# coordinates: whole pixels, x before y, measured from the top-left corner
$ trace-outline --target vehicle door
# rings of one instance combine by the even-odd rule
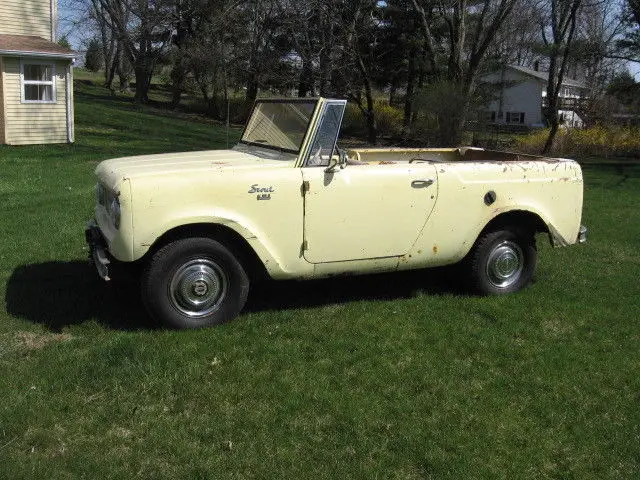
[[[394,163],[338,166],[332,167],[328,165],[336,160],[336,140],[345,106],[345,102],[329,101],[325,105],[309,154],[302,166],[304,199],[304,233],[303,254],[306,260],[312,263],[319,263],[399,256],[407,253],[419,235],[434,207],[437,197],[437,173],[434,165],[427,163]]]

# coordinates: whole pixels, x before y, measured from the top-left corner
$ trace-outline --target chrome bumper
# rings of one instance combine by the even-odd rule
[[[98,274],[103,280],[108,281],[110,280],[109,273],[109,269],[108,265],[111,263],[108,256],[104,239],[96,222],[92,218],[88,223],[85,233],[85,239],[90,251],[89,257],[93,262]]]
[[[583,244],[586,243],[588,230],[586,226],[582,225],[581,224],[579,231],[577,240],[579,244]]]

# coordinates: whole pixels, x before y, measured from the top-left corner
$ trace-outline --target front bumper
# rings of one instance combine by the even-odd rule
[[[107,250],[106,243],[102,234],[94,219],[91,219],[88,223],[85,233],[85,239],[90,251],[89,257],[93,262],[98,274],[103,280],[108,281],[110,280],[109,273],[109,266],[111,262]]]
[[[586,243],[588,230],[586,226],[582,225],[581,224],[579,231],[577,240],[579,244],[583,244]]]

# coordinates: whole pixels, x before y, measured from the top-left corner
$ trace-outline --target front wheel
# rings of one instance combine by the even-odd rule
[[[216,325],[230,320],[239,314],[246,301],[249,288],[249,279],[242,266],[235,257],[225,246],[214,240],[207,238],[188,238],[173,242],[161,248],[152,256],[143,273],[141,280],[142,299],[151,316],[168,326],[174,328],[197,328]]]
[[[483,295],[511,293],[520,290],[530,283],[534,274],[537,257],[534,233],[526,229],[514,227],[507,227],[484,233],[478,240],[468,258],[468,264],[472,290]]]

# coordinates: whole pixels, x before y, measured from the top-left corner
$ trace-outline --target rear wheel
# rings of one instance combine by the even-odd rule
[[[534,232],[520,227],[504,227],[498,230],[494,230],[484,233],[478,240],[468,258],[467,263],[473,290],[481,294],[501,294],[515,292],[527,286],[533,278],[537,259],[537,255]]]
[[[249,288],[249,279],[244,269],[235,257],[225,246],[214,240],[207,238],[189,238],[175,241],[163,247],[155,253],[146,266],[141,279],[142,297],[146,308],[153,317],[167,326],[174,328],[197,328],[216,325],[230,320],[237,316],[245,304]]]

